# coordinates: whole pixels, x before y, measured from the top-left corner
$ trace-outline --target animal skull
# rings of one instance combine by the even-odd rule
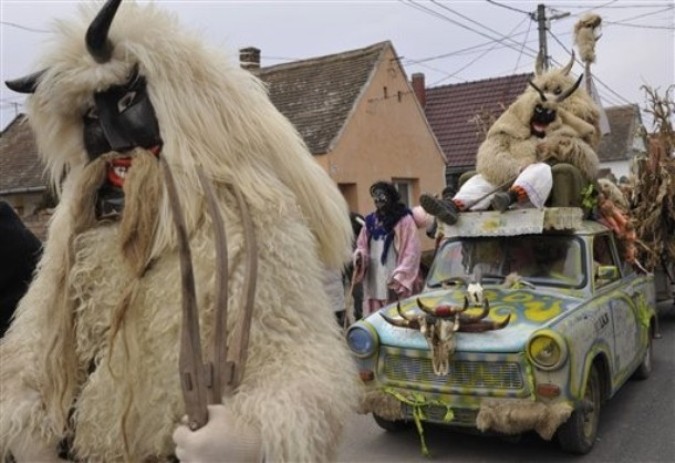
[[[498,322],[482,320],[489,314],[490,307],[488,301],[484,300],[482,305],[483,309],[480,314],[472,316],[463,313],[469,308],[469,300],[465,297],[464,307],[459,307],[447,305],[440,305],[432,309],[424,304],[419,298],[415,299],[422,312],[414,315],[405,314],[402,310],[399,302],[397,306],[397,312],[401,318],[393,319],[383,312],[379,313],[387,322],[395,326],[419,330],[426,340],[432,355],[432,366],[434,373],[438,376],[444,376],[448,374],[450,356],[455,353],[456,345],[455,333],[459,331],[470,332],[479,332],[500,329],[506,326],[510,320],[510,313],[505,320]]]

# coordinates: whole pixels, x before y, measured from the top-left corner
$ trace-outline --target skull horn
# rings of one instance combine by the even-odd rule
[[[511,318],[511,313],[505,319],[501,321],[483,320],[474,323],[460,324],[459,332],[482,332],[502,329],[507,326]]]
[[[97,63],[104,63],[109,61],[112,55],[113,46],[112,42],[108,39],[108,34],[110,27],[121,1],[122,0],[109,0],[102,8],[92,22],[89,27],[86,34],[86,45],[89,52]]]
[[[390,324],[394,326],[405,328],[410,328],[419,330],[420,328],[419,323],[415,321],[411,321],[407,319],[400,319],[402,320],[392,318],[382,312],[379,313],[385,321]]]
[[[533,81],[528,81],[529,85],[533,87],[539,94],[542,102],[546,102],[547,100],[545,95],[543,91],[536,86]]]
[[[45,69],[17,79],[5,81],[6,86],[10,89],[14,91],[19,93],[30,94],[34,93],[36,89],[40,79],[47,69]]]
[[[556,99],[557,102],[561,102],[567,98],[573,93],[575,92],[580,85],[583,78],[583,73],[582,73],[577,80],[574,85],[558,96]]]
[[[485,318],[489,313],[490,310],[489,303],[485,298],[482,309],[480,313],[474,316],[462,314],[460,317],[460,323],[474,323],[479,321]]]
[[[410,322],[415,321],[415,318],[411,318],[407,316],[406,316],[401,307],[400,302],[399,300],[397,303],[397,312],[401,318]]]

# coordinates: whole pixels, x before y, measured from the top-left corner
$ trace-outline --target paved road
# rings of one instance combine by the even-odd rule
[[[598,439],[592,452],[580,458],[563,453],[554,442],[546,442],[531,434],[524,435],[518,443],[499,438],[448,431],[441,427],[425,426],[425,433],[432,458],[428,459],[421,456],[418,436],[414,430],[393,434],[380,430],[370,416],[356,416],[350,421],[338,458],[342,462],[548,462],[572,461],[588,463],[593,462],[632,463],[675,462],[675,310],[669,308],[672,303],[660,304],[660,308],[668,308],[668,313],[661,317],[660,325],[662,338],[654,342],[654,370],[650,378],[644,381],[630,380],[602,409]]]

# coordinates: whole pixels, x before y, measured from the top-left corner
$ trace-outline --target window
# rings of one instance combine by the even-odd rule
[[[593,269],[595,284],[597,288],[604,286],[619,279],[620,277],[620,268],[618,260],[612,250],[611,242],[611,238],[609,234],[594,236],[593,243]],[[601,276],[599,271],[601,267],[613,267],[617,270],[612,273],[604,272]]]
[[[407,207],[411,208],[417,203],[413,200],[414,190],[413,180],[395,179],[391,181],[399,193],[402,201]]]

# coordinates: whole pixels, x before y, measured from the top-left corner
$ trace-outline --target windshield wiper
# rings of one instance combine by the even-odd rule
[[[447,286],[466,286],[467,282],[465,278],[456,276],[454,277],[450,277],[442,280],[433,284],[427,285],[431,288],[437,288]]]
[[[499,282],[503,282],[506,277],[504,275],[498,274],[483,274],[481,280],[490,279],[495,279],[499,281]]]

